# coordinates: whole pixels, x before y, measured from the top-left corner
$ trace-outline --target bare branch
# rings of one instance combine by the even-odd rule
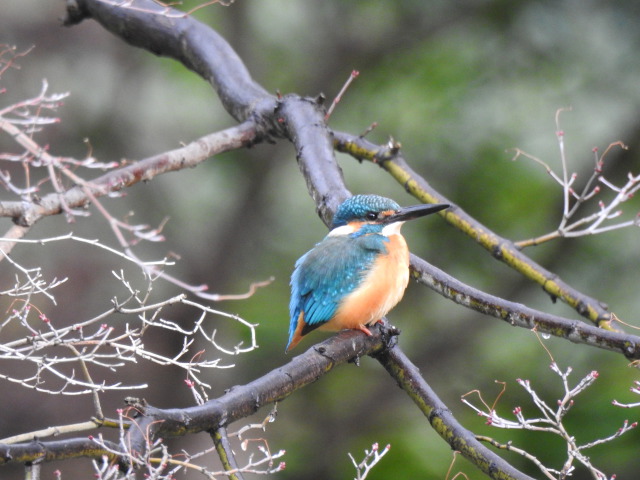
[[[609,222],[622,214],[621,205],[631,199],[640,187],[640,175],[628,174],[626,184],[621,187],[617,186],[604,177],[603,172],[604,161],[608,153],[614,148],[620,148],[626,150],[628,147],[619,141],[609,145],[601,157],[597,148],[593,149],[595,164],[591,177],[586,181],[581,193],[576,193],[573,186],[577,178],[577,173],[568,174],[568,161],[565,148],[564,137],[564,132],[560,129],[559,116],[564,109],[556,111],[556,135],[558,142],[560,167],[562,171],[561,175],[556,174],[548,164],[538,158],[519,149],[515,149],[516,153],[512,160],[524,157],[542,165],[554,181],[562,188],[563,200],[563,211],[559,225],[555,231],[526,240],[514,242],[518,248],[536,245],[557,238],[573,238],[588,235],[593,235],[628,227],[640,225],[637,214],[634,219],[615,223]],[[603,199],[598,202],[599,210],[575,220],[574,217],[584,204],[602,192],[601,186],[593,183],[599,183],[615,194],[607,203]]]
[[[368,475],[371,470],[386,454],[390,449],[390,444],[386,445],[380,452],[378,443],[374,443],[371,448],[371,450],[365,450],[365,457],[359,464],[349,452],[349,456],[356,470],[357,474],[355,480],[364,480]]]
[[[593,465],[589,457],[584,454],[584,450],[612,441],[637,426],[637,423],[624,422],[623,426],[610,436],[580,445],[574,436],[567,429],[563,420],[574,404],[576,397],[594,383],[598,377],[598,373],[594,371],[590,372],[573,387],[569,385],[569,377],[572,372],[571,366],[562,371],[552,357],[551,369],[561,380],[564,392],[563,396],[550,404],[540,397],[529,380],[517,379],[518,383],[524,388],[541,416],[530,418],[526,417],[522,408],[518,406],[511,410],[516,420],[509,420],[498,414],[495,408],[487,409],[484,400],[481,407],[475,405],[470,399],[469,393],[460,400],[486,419],[486,423],[493,427],[507,429],[518,429],[551,433],[562,438],[567,446],[567,457],[560,470],[546,467],[533,455],[519,448],[514,448],[510,441],[506,446],[488,437],[479,437],[482,441],[487,441],[498,448],[505,449],[521,454],[538,466],[545,476],[552,479],[565,478],[573,473],[575,468],[573,464],[577,462],[585,466],[595,479],[604,479],[608,477]]]
[[[257,349],[255,325],[235,315],[229,314],[187,299],[183,294],[153,303],[149,301],[153,279],[149,279],[147,294],[142,295],[127,281],[121,272],[113,274],[126,289],[128,296],[124,301],[113,300],[113,307],[94,318],[66,326],[59,326],[41,310],[32,307],[31,296],[39,294],[55,299],[49,291],[61,283],[56,280],[47,283],[42,280],[39,268],[32,271],[19,267],[28,280],[24,284],[18,283],[8,294],[14,296],[21,295],[26,297],[0,325],[0,357],[7,367],[0,372],[0,378],[46,393],[70,395],[93,394],[97,417],[103,417],[97,391],[145,388],[146,385],[123,385],[119,382],[108,383],[101,379],[93,380],[88,367],[114,371],[142,359],[161,365],[172,365],[185,370],[189,378],[203,388],[211,388],[199,378],[203,369],[232,367],[221,363],[221,358],[210,358],[201,351],[195,356],[191,350],[196,339],[202,339],[221,353],[236,355]],[[214,339],[216,328],[209,325],[213,317],[229,319],[243,325],[250,334],[250,344],[238,343],[232,349],[220,346]],[[182,348],[172,356],[156,353],[141,340],[147,330],[159,328],[171,331],[182,337]],[[175,322],[161,317],[164,308],[177,303],[185,304],[199,313],[191,329],[184,329]],[[12,373],[10,360],[34,366],[31,374],[17,376]],[[121,255],[102,245],[72,235],[48,239],[44,242],[71,239],[99,247]],[[84,380],[77,377],[75,369],[69,369],[68,365],[79,365]],[[118,322],[112,318],[116,313],[126,320]],[[32,314],[32,310],[37,310],[37,318]],[[138,318],[132,322],[131,317]]]

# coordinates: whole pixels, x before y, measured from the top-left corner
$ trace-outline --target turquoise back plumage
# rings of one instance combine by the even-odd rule
[[[297,261],[291,280],[291,287],[289,344],[292,340],[300,313],[304,311],[305,333],[321,326],[333,317],[343,298],[359,286],[379,254],[387,254],[386,243],[390,240],[381,233],[382,225],[365,225],[358,231],[348,235],[333,236],[329,235]]]

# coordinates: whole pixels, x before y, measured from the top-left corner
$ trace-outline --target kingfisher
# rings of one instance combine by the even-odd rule
[[[409,281],[409,251],[405,240],[400,232],[403,222],[440,211],[450,206],[446,204],[425,204],[403,207],[391,199],[376,195],[355,195],[344,201],[338,208],[334,216],[329,234],[296,262],[290,283],[291,287],[289,339],[286,349],[287,353],[296,346],[305,335],[314,330],[336,331],[344,329],[357,329],[368,335],[372,335],[368,327],[380,321],[402,298]]]

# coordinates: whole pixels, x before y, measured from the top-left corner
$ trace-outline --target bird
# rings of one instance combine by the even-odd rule
[[[340,204],[332,220],[331,230],[323,240],[297,260],[290,281],[291,292],[289,337],[285,353],[294,348],[305,335],[316,329],[330,331],[353,329],[372,335],[368,327],[380,321],[402,299],[409,280],[409,252],[407,244],[400,231],[404,222],[446,209],[449,204],[424,204],[402,207],[393,200],[377,195],[366,194],[352,196]]]

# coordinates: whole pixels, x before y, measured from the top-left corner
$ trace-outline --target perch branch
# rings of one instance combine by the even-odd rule
[[[474,434],[463,428],[420,375],[418,369],[411,363],[397,346],[387,350],[390,341],[388,328],[376,325],[372,330],[374,336],[368,336],[356,331],[344,331],[309,349],[286,364],[245,385],[234,387],[221,397],[197,406],[180,409],[158,409],[140,401],[135,404],[136,415],[131,421],[124,444],[129,445],[129,453],[137,456],[146,454],[147,445],[153,444],[155,439],[207,431],[212,432],[254,413],[262,406],[282,401],[295,391],[319,379],[337,366],[352,362],[366,355],[375,357],[410,396],[427,417],[431,425],[447,442],[491,477],[497,479],[529,479],[475,439]],[[74,439],[54,442],[32,442],[28,444],[0,445],[0,463],[25,462],[25,457],[14,454],[24,451],[48,461],[73,456],[87,456],[100,457],[107,454],[124,464],[126,460],[124,452],[122,458],[114,458],[113,452],[121,451],[115,446],[107,453],[90,440]],[[70,445],[69,450],[60,449],[59,443]],[[47,457],[41,455],[42,451],[51,452]]]

